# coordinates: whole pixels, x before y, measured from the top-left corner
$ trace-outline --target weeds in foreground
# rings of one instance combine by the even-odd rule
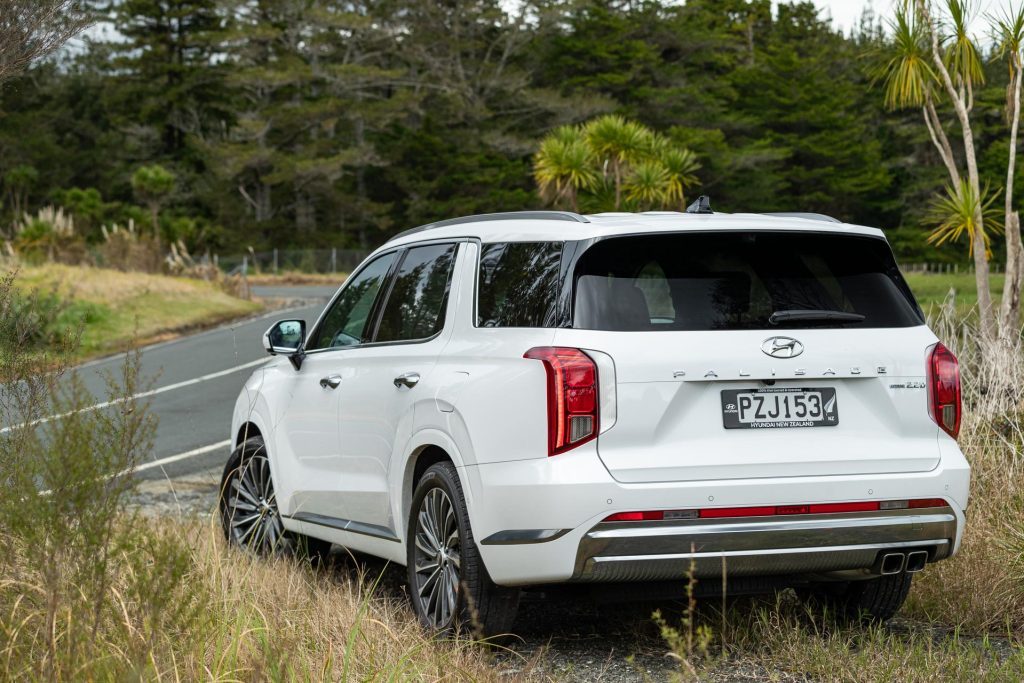
[[[287,559],[264,561],[225,548],[218,528],[147,519],[128,508],[136,485],[133,476],[122,476],[149,453],[155,424],[146,404],[131,397],[140,392],[138,357],[129,354],[120,373],[107,378],[106,396],[95,398],[70,365],[79,339],[73,330],[44,348],[33,342],[34,300],[14,306],[13,274],[0,281],[0,606],[0,680],[49,681],[118,680],[246,680],[495,679],[487,653],[470,640],[437,641],[426,636],[404,603],[373,593],[373,584],[358,576],[338,579]],[[104,398],[114,403],[104,410],[89,408]]]
[[[788,591],[771,598],[732,600],[725,609],[709,605],[683,615],[680,628],[662,623],[672,656],[682,663],[676,678],[682,681],[706,680],[734,672],[750,677],[774,680],[933,682],[938,681],[1024,681],[1024,650],[1005,637],[967,636],[957,629],[920,623],[894,622],[888,626],[851,624],[809,606]],[[687,624],[708,639],[691,648],[686,639]]]

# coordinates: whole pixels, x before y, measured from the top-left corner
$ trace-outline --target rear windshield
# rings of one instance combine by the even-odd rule
[[[582,255],[575,268],[573,327],[587,329],[630,331],[649,330],[701,331],[817,327],[884,328],[922,325],[924,319],[897,267],[887,242],[876,238],[828,234],[766,232],[728,233],[718,232],[618,237],[599,241]]]

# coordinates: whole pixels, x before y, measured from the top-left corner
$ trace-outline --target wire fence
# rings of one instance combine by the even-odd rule
[[[277,249],[261,252],[250,251],[245,253],[228,256],[213,255],[214,262],[221,270],[230,274],[243,274],[248,275],[290,273],[327,274],[350,273],[369,255],[370,250],[332,249]]]
[[[899,265],[900,269],[903,273],[944,274],[955,274],[964,273],[973,274],[975,269],[973,264],[968,264],[964,265],[956,263],[934,263],[924,262],[922,263],[904,263]],[[1003,272],[1004,266],[996,262],[989,263],[990,273],[997,274]]]

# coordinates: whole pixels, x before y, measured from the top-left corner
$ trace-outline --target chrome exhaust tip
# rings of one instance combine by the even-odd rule
[[[928,551],[921,550],[908,553],[906,557],[906,566],[905,570],[909,573],[916,573],[922,571],[925,567],[927,563],[929,555]]]
[[[888,575],[897,574],[903,571],[906,563],[906,555],[900,552],[882,554],[879,566],[879,573],[883,575]]]

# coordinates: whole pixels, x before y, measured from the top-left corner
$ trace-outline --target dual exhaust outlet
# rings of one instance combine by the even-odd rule
[[[929,553],[926,549],[908,552],[893,552],[881,554],[875,568],[876,572],[882,575],[898,574],[902,572],[915,573],[922,571],[928,562]]]

